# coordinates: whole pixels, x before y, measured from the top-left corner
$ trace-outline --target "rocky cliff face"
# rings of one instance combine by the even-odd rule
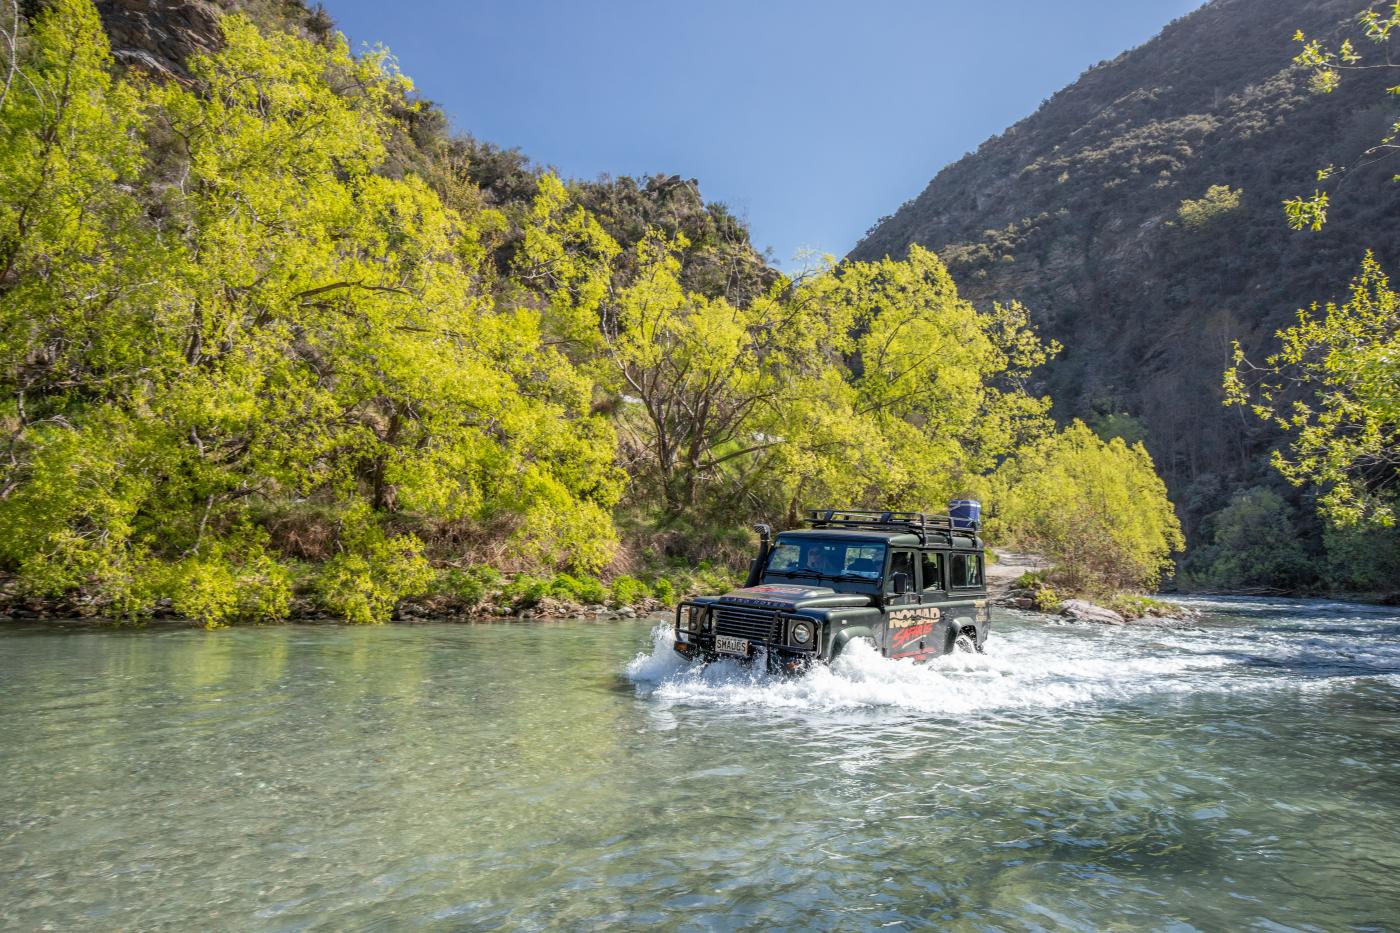
[[[1400,271],[1400,184],[1390,183],[1395,165],[1354,173],[1333,194],[1332,222],[1321,235],[1287,230],[1280,201],[1316,188],[1315,170],[1331,163],[1346,164],[1382,136],[1393,115],[1382,89],[1395,75],[1349,75],[1338,94],[1320,97],[1309,92],[1305,75],[1290,67],[1293,31],[1335,36],[1353,20],[1361,0],[1217,0],[1168,27],[1150,43],[1092,69],[1030,116],[940,173],[919,196],[876,225],[851,255],[862,260],[900,254],[917,241],[947,260],[965,293],[981,302],[1018,298],[1029,305],[1043,332],[1068,348],[1046,374],[1059,416],[1104,421],[1120,411],[1135,416],[1191,528],[1200,516],[1221,506],[1233,487],[1272,479],[1263,453],[1278,439],[1251,417],[1222,407],[1220,384],[1234,337],[1259,356],[1298,307],[1340,296],[1369,247],[1393,270]]]
[[[190,56],[217,49],[222,39],[218,21],[223,13],[233,11],[246,12],[262,25],[297,29],[307,34],[325,37],[334,25],[322,7],[309,7],[300,0],[94,0],[109,36],[114,58],[123,65],[166,78],[183,78],[189,76],[185,64]]]
[[[186,74],[184,64],[190,55],[214,50],[221,40],[218,24],[221,8],[203,0],[99,0],[96,4],[108,34],[114,56],[121,64],[164,76],[182,76]]]

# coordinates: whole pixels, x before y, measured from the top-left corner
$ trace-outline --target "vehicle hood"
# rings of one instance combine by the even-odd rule
[[[869,597],[857,594],[839,593],[829,587],[794,584],[762,584],[732,591],[719,598],[722,604],[734,604],[783,610],[807,608],[860,607],[870,605]]]

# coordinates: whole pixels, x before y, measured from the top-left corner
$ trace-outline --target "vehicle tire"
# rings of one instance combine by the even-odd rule
[[[954,644],[954,651],[961,653],[983,653],[984,649],[982,645],[978,644],[974,633],[966,630],[958,634]]]
[[[882,653],[874,637],[861,635],[850,640],[853,641],[858,641],[866,645],[878,655],[881,655]]]
[[[868,646],[878,655],[882,654],[877,643],[873,637],[865,635],[859,635],[851,638],[844,643],[840,649],[832,659],[834,661],[847,651],[853,643],[860,642]]]

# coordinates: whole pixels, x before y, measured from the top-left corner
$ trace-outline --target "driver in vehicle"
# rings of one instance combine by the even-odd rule
[[[834,566],[836,562],[833,555],[826,548],[814,547],[808,550],[804,559],[804,569],[827,576],[833,576],[838,574],[839,570]]]

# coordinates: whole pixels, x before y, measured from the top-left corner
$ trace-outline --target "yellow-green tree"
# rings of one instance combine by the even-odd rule
[[[1256,367],[1236,344],[1235,365],[1226,374],[1227,404],[1248,406],[1258,417],[1274,423],[1291,437],[1287,449],[1273,451],[1273,463],[1295,485],[1312,484],[1320,489],[1319,508],[1332,523],[1345,526],[1359,523],[1394,524],[1400,484],[1400,301],[1375,257],[1368,255],[1345,303],[1299,311],[1296,324],[1277,333],[1281,347]]]
[[[489,526],[528,560],[593,569],[607,562],[615,543],[609,512],[620,491],[610,427],[590,411],[592,384],[542,338],[537,311],[499,303],[480,286],[481,227],[496,220],[450,212],[421,179],[380,176],[391,112],[408,87],[381,54],[352,58],[342,38],[324,46],[283,34],[264,36],[242,16],[224,18],[224,50],[189,62],[194,85],[139,85],[111,78],[104,34],[89,0],[60,0],[37,18],[17,82],[4,102],[4,188],[0,190],[0,258],[7,268],[0,317],[10,439],[0,510],[4,560],[40,591],[97,585],[116,606],[138,607],[171,593],[208,621],[284,615],[288,575],[268,571],[279,559],[263,520],[278,509],[319,509],[333,526],[326,570],[338,585],[318,587],[329,607],[357,621],[382,620],[396,598],[423,584],[423,534],[449,522]],[[273,591],[240,604],[230,591]]]
[[[940,502],[1047,427],[1048,401],[1027,391],[1029,372],[1057,350],[1034,337],[1024,309],[1015,304],[984,314],[960,298],[947,270],[934,254],[915,246],[906,260],[834,265],[798,282],[782,280],[768,293],[742,305],[688,291],[681,285],[681,256],[686,244],[654,231],[627,253],[579,208],[571,207],[563,184],[548,176],[541,183],[520,268],[523,281],[540,281],[547,326],[616,401],[624,464],[634,480],[634,499],[648,499],[666,524],[681,521],[693,528],[760,513],[796,523],[800,508],[813,502],[928,507]]]
[[[1185,547],[1179,521],[1149,454],[1141,443],[1129,446],[1119,437],[1105,443],[1082,422],[1078,422],[1027,447],[986,483],[990,512],[987,534],[1001,542],[1044,554],[1054,561],[1056,578],[1075,592],[1104,593],[1155,588],[1172,565],[1171,554]]]

